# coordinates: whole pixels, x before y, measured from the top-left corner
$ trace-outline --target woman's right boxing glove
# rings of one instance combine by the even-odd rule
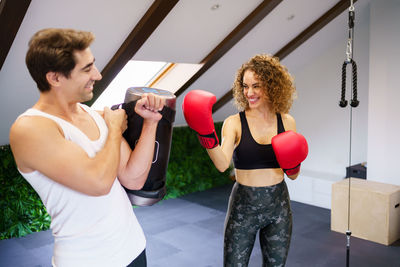
[[[212,116],[212,107],[216,101],[216,96],[209,92],[201,90],[193,90],[185,95],[182,106],[184,116],[187,123],[190,128],[197,132],[199,140],[202,146],[208,149],[214,148],[219,145],[219,141],[216,133]]]

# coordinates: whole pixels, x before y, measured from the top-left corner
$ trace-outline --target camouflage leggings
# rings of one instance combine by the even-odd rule
[[[284,266],[286,261],[287,256],[290,243],[292,228],[292,213],[291,213],[289,196],[286,184],[284,181],[276,185],[264,187],[250,187],[235,183],[230,196],[228,210],[225,222],[224,245],[224,267],[244,267],[248,266],[251,252],[253,248],[258,230],[263,259],[263,266]]]

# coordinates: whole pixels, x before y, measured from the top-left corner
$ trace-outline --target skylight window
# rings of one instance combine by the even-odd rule
[[[105,106],[111,107],[113,105],[118,104],[124,102],[125,95],[126,91],[129,87],[146,86],[169,64],[166,62],[140,61],[136,61],[130,60],[124,67],[109,85],[97,99],[91,107],[97,110],[103,110]]]
[[[107,107],[124,102],[126,90],[131,87],[140,87],[140,86],[156,88],[166,90],[174,93],[192,77],[202,66],[202,64],[175,63],[146,61],[138,61],[130,60],[124,67],[104,91],[96,100],[91,107],[97,110],[103,110],[107,105]]]

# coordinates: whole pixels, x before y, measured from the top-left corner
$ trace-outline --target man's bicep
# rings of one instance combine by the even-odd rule
[[[17,125],[10,134],[10,143],[15,154],[17,164],[21,171],[26,172],[30,172],[36,170],[49,177],[49,178],[66,186],[81,191],[85,186],[85,173],[86,163],[90,160],[87,154],[81,147],[74,143],[65,139],[60,129],[51,122],[36,120],[36,124],[25,124]]]

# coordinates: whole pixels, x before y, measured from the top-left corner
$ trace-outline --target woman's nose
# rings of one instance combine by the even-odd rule
[[[254,89],[251,87],[249,87],[248,90],[248,95],[252,95],[254,93]]]

